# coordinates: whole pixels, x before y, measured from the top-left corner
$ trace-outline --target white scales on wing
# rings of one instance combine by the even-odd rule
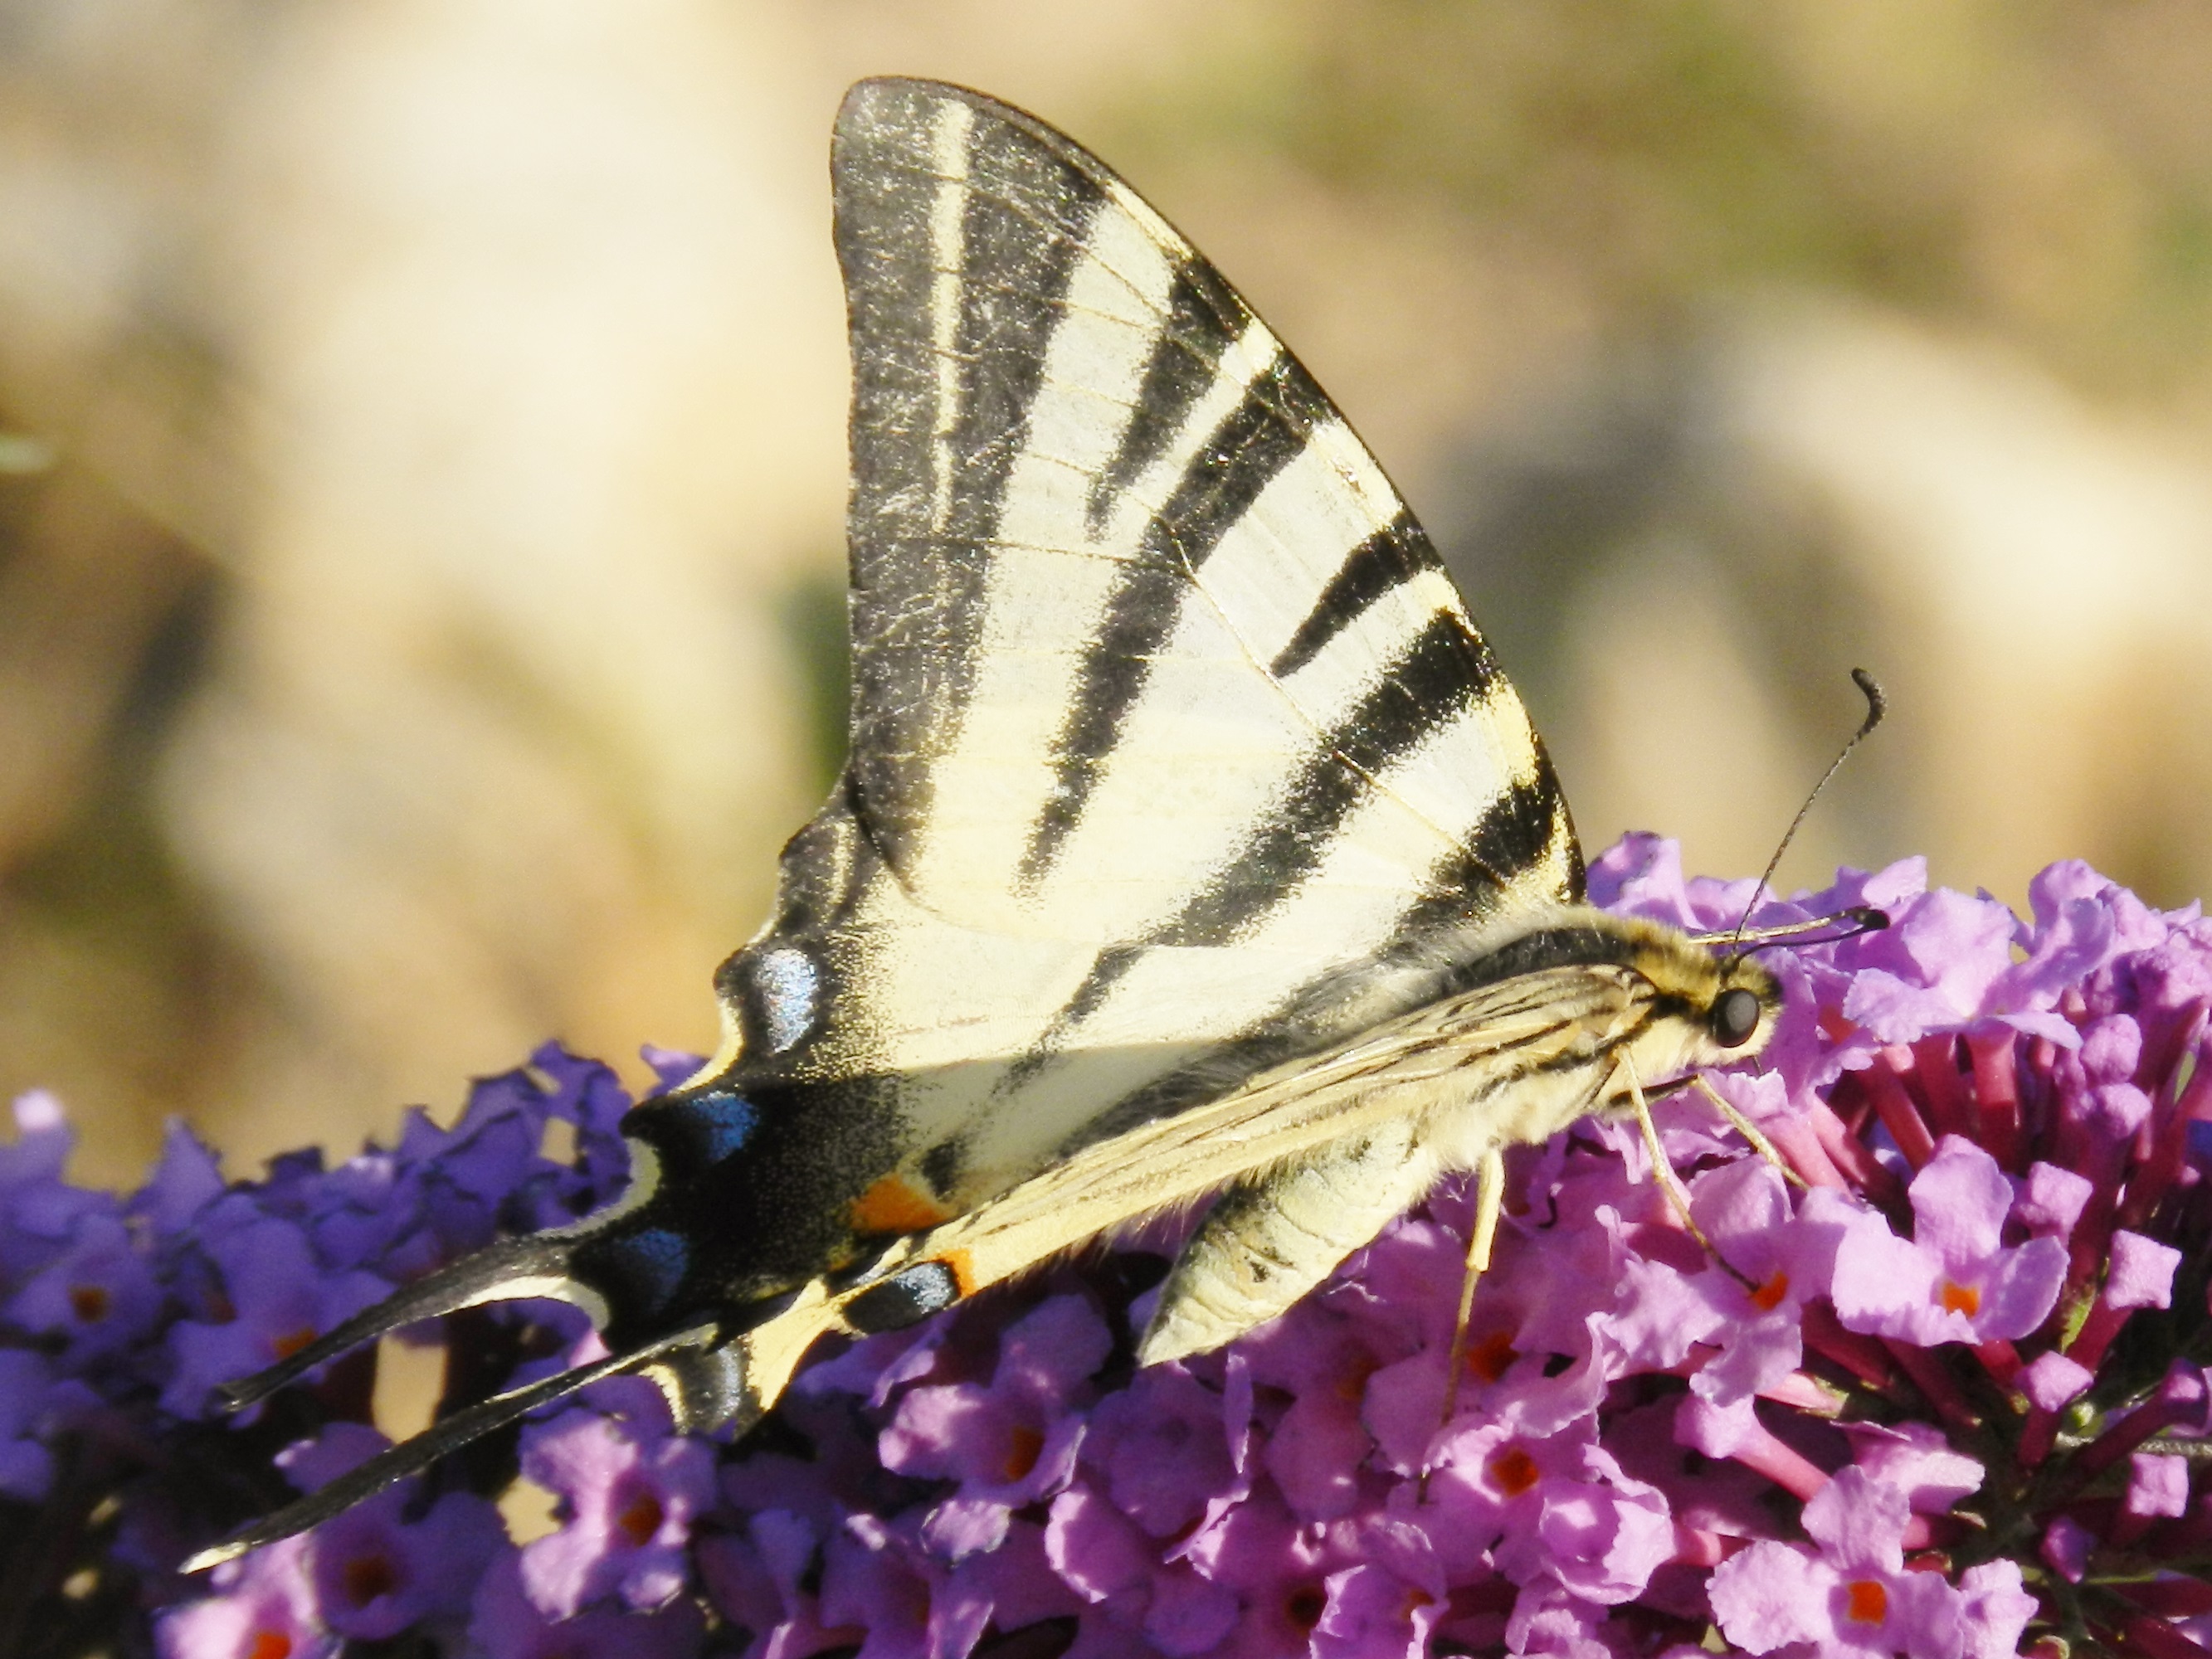
[[[917,1158],[957,1135],[964,1177],[945,1198],[966,1201],[1060,1150],[1096,1114],[1224,1042],[1249,1036],[1329,977],[1374,957],[1425,903],[1462,921],[1500,907],[1570,898],[1577,873],[1564,811],[1540,813],[1534,843],[1485,867],[1468,856],[1481,824],[1520,791],[1557,803],[1526,714],[1487,657],[1450,583],[1379,469],[1282,346],[1158,215],[1055,133],[908,82],[860,89],[840,128],[839,172],[904,207],[840,216],[855,331],[855,768],[838,804],[859,833],[836,927],[787,932],[836,966],[836,1017],[801,1063],[892,1075]],[[1408,665],[1442,685],[1407,688]]]

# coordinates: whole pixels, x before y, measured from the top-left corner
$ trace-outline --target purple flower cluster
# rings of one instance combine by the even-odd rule
[[[15,1139],[0,1146],[0,1653],[110,1651],[292,1659],[408,1632],[462,1638],[486,1570],[514,1553],[491,1503],[454,1477],[434,1493],[391,1490],[318,1529],[217,1571],[214,1586],[174,1572],[189,1551],[240,1522],[334,1477],[385,1443],[369,1425],[377,1357],[362,1354],[236,1425],[210,1421],[214,1386],[268,1365],[409,1279],[507,1233],[569,1223],[619,1191],[628,1166],[617,1123],[629,1100],[607,1068],[548,1047],[524,1070],[481,1082],[450,1131],[412,1113],[394,1150],[371,1147],[333,1170],[313,1151],[275,1159],[264,1181],[226,1186],[213,1153],[176,1125],[149,1181],[127,1196],[70,1185],[64,1172],[74,1137],[52,1097],[34,1092],[15,1103]],[[516,1364],[572,1346],[584,1332],[580,1316],[548,1304],[471,1316],[448,1370],[448,1395],[462,1401],[499,1383]]]
[[[169,1659],[286,1659],[405,1636],[427,1650],[517,1659],[590,1656],[1045,1659],[1055,1655],[1358,1659],[1432,1653],[1898,1655],[1963,1659],[2084,1647],[2177,1656],[2212,1648],[2212,1498],[2192,1478],[2211,1432],[2212,923],[2154,911],[2077,863],[2039,876],[2027,922],[1990,899],[1927,890],[1917,860],[1759,910],[1766,922],[1874,904],[1896,925],[1838,945],[1771,953],[1789,1001],[1761,1061],[1711,1082],[1774,1143],[1784,1170],[1754,1153],[1695,1090],[1659,1103],[1662,1139],[1705,1243],[1682,1223],[1632,1127],[1592,1122],[1513,1156],[1505,1224],[1476,1302],[1457,1409],[1442,1420],[1469,1195],[1453,1186],[1390,1228],[1291,1312],[1214,1354],[1137,1371],[1130,1357],[1178,1230],[1165,1224],[918,1326],[818,1358],[764,1426],[737,1448],[675,1436],[650,1384],[617,1377],[317,1529],[186,1583],[172,1565],[242,1516],[331,1478],[383,1443],[366,1419],[374,1356],[342,1364],[239,1427],[204,1422],[209,1386],[263,1364],[376,1295],[504,1231],[564,1223],[620,1185],[619,1092],[606,1072],[548,1049],[528,1072],[482,1084],[454,1131],[414,1120],[398,1145],[325,1171],[312,1156],[280,1160],[266,1182],[224,1188],[208,1154],[179,1132],[147,1188],[120,1200],[63,1182],[66,1130],[42,1097],[19,1104],[20,1139],[0,1156],[0,1508],[8,1547],[46,1562],[35,1630],[105,1618],[124,1650],[152,1639]],[[524,1304],[447,1321],[448,1396],[459,1401],[598,1352],[573,1313]],[[1732,927],[1752,884],[1683,881],[1672,844],[1637,837],[1593,866],[1597,902],[1696,928]],[[517,1546],[489,1503],[518,1474],[554,1498],[554,1528]],[[544,1157],[553,1121],[571,1126],[574,1156]]]

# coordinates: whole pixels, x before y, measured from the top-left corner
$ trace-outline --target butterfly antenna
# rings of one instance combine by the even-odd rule
[[[1878,726],[1887,713],[1887,699],[1879,684],[1867,670],[1853,667],[1850,676],[1868,702],[1868,713],[1854,733],[1849,738],[1810,792],[1791,821],[1753,892],[1729,942],[1729,957],[1731,961],[1740,956],[1749,918],[1795,836],[1817,799],[1856,747]]]

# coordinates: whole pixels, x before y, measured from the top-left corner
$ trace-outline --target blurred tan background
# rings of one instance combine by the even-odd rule
[[[629,1066],[637,1042],[711,1043],[710,969],[759,920],[780,840],[804,818],[836,761],[845,363],[824,164],[841,90],[866,72],[940,74],[1025,104],[1100,149],[1210,252],[1332,390],[1445,546],[1550,738],[1589,846],[1634,824],[1680,834],[1695,867],[1751,873],[1859,708],[1844,671],[1863,661],[1889,684],[1893,724],[1817,812],[1784,879],[1925,850],[1941,878],[2017,899],[2042,861],[2082,854],[2169,904],[2212,889],[2212,12],[2183,0],[1851,0],[1044,3],[1042,0],[0,0],[0,1090],[52,1085],[90,1130],[84,1175],[131,1177],[175,1110],[247,1161],[312,1139],[343,1149],[553,1035]]]

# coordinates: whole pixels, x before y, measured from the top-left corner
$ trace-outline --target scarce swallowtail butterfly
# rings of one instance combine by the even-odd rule
[[[503,1242],[407,1287],[228,1394],[247,1406],[354,1345],[493,1298],[556,1296],[589,1310],[609,1357],[467,1408],[195,1559],[203,1567],[304,1528],[526,1411],[617,1371],[651,1376],[687,1427],[749,1423],[772,1405],[816,1339],[908,1324],[1127,1222],[1213,1200],[1166,1282],[1139,1355],[1147,1364],[1210,1349],[1284,1310],[1449,1171],[1475,1170],[1494,1219],[1501,1149],[1631,1105],[1638,1086],[1757,1051],[1774,1023],[1777,983],[1742,953],[1586,906],[1578,843],[1543,747],[1423,532],[1327,397],[1212,266],[1112,171],[1049,125],[988,98],[942,83],[885,78],[854,87],[837,118],[831,170],[852,347],[849,758],[827,804],[785,848],[775,914],[717,974],[727,1040],[697,1077],[628,1115],[634,1176],[620,1201],[567,1229]]]

